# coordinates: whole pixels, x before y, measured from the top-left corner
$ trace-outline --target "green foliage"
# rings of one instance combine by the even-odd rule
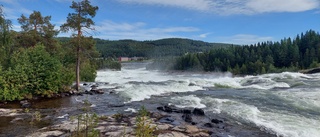
[[[95,61],[97,65],[98,69],[106,69],[106,68],[108,69],[121,70],[121,63],[115,59],[109,58],[105,59],[101,58],[102,59],[96,59]]]
[[[72,31],[78,33],[71,36],[73,37],[70,42],[73,46],[73,50],[76,51],[76,90],[79,90],[80,82],[80,69],[82,58],[83,60],[82,56],[88,54],[88,51],[96,51],[92,48],[94,44],[93,43],[92,37],[86,38],[83,34],[84,29],[94,29],[90,27],[95,24],[94,23],[92,19],[96,14],[97,9],[99,8],[97,6],[93,6],[91,5],[89,0],[83,0],[79,2],[77,2],[73,1],[71,6],[69,7],[74,10],[74,13],[69,13],[67,18],[67,22],[63,24],[60,26],[61,30],[61,31],[65,32]],[[85,79],[93,79],[90,77],[85,77]],[[91,70],[88,70],[90,75]],[[87,67],[88,64],[83,65]],[[89,74],[87,73],[81,73],[84,74]]]
[[[76,130],[73,134],[72,132],[72,137],[98,137],[99,135],[99,131],[95,129],[94,128],[98,125],[99,117],[96,113],[92,113],[90,109],[90,107],[91,103],[87,100],[84,101],[84,106],[81,110],[84,112],[82,113],[72,117],[71,120],[77,120],[77,125]]]
[[[152,126],[151,123],[152,122],[149,116],[149,113],[144,106],[142,106],[137,117],[136,118],[136,127],[135,132],[137,137],[153,137],[155,136],[154,133],[156,129],[156,126]]]
[[[43,17],[39,11],[32,11],[34,12],[29,15],[29,17],[24,16],[26,15],[21,15],[21,17],[17,19],[21,25],[22,31],[19,36],[17,40],[18,44],[18,46],[25,47],[32,47],[39,43],[45,44],[49,50],[47,51],[54,50],[55,48],[56,41],[52,38],[58,34],[58,30],[54,30],[54,25],[50,24],[51,16],[47,16]]]
[[[58,92],[66,85],[69,85],[73,82],[69,79],[62,79],[70,73],[63,71],[65,70],[59,60],[51,56],[45,49],[44,45],[37,45],[33,48],[21,49],[18,51],[14,52],[11,58],[10,63],[11,64],[9,70],[1,71],[0,76],[0,100],[17,100],[21,99],[25,97],[32,97],[32,95],[46,96],[49,97]]]
[[[180,70],[195,70],[191,68],[197,67],[195,68],[204,68],[201,70],[208,71],[230,71],[236,74],[249,74],[254,75],[258,74],[278,72],[285,71],[296,71],[300,69],[305,69],[314,67],[318,67],[319,62],[320,58],[320,34],[314,31],[310,30],[300,36],[298,35],[296,39],[292,40],[290,38],[281,40],[280,42],[264,42],[253,45],[235,46],[231,46],[227,48],[212,49],[211,51],[203,53],[191,54],[186,54],[178,58],[176,62],[175,69]]]
[[[213,48],[224,47],[230,46],[230,44],[214,43],[208,43],[206,42],[187,39],[175,38],[167,38],[169,39],[164,39],[152,41],[144,41],[126,40],[112,41],[108,40],[94,39],[97,43],[97,49],[102,55],[102,57],[106,58],[110,57],[112,58],[116,58],[121,56],[126,57],[135,57],[156,58],[170,56],[180,56],[186,53],[191,53],[204,52],[209,50]]]

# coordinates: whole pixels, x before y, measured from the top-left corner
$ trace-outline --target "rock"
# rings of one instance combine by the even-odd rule
[[[6,105],[8,103],[6,102],[0,102],[0,106]]]
[[[194,83],[189,83],[188,87],[189,86],[196,86],[196,84]]]
[[[23,121],[25,119],[21,118],[17,117],[18,118],[14,118],[14,119],[9,122],[11,123],[16,123],[18,121]]]
[[[163,106],[159,106],[161,107],[157,107],[157,110],[164,111],[165,110]]]
[[[174,112],[173,111],[173,109],[169,106],[165,105],[167,106],[164,106],[164,111],[170,113]]]
[[[188,137],[188,136],[182,133],[178,132],[177,132],[171,131],[173,132],[162,133],[164,134],[159,134],[158,137]]]
[[[161,125],[157,125],[156,128],[158,130],[167,130],[172,127],[172,125],[166,124],[159,124]]]
[[[223,123],[223,121],[218,119],[212,119],[211,122],[216,124]]]
[[[101,89],[91,89],[90,91],[95,93],[98,94],[104,94],[103,90]]]
[[[88,84],[87,83],[83,83],[83,86],[87,86]]]
[[[113,107],[124,107],[126,105],[124,104],[111,104],[108,106]]]
[[[105,136],[112,137],[120,137],[124,134],[123,131],[116,131],[112,132],[107,132],[106,131]]]
[[[183,108],[182,113],[187,114],[191,114],[191,110],[184,109]]]
[[[210,123],[205,123],[204,126],[209,128],[213,128],[214,126]]]
[[[164,117],[160,119],[159,122],[164,123],[169,123],[169,124],[175,121],[175,119],[171,117]]]
[[[210,137],[210,134],[205,132],[198,132],[200,133],[193,134],[190,136],[195,137]]]
[[[320,67],[318,68],[314,68],[306,70],[301,70],[300,73],[309,74],[319,73],[320,71]]]
[[[93,89],[97,89],[98,86],[96,85],[92,85],[91,88]]]
[[[192,118],[190,114],[183,114],[182,117],[185,122],[191,123],[192,122]]]
[[[22,100],[24,101],[20,101],[21,107],[24,108],[30,108],[31,107],[31,103],[26,100]]]
[[[186,131],[186,127],[181,126],[177,126],[173,128],[172,129],[172,130],[181,132],[185,132]]]
[[[192,112],[194,115],[203,116],[205,115],[204,110],[199,108],[194,108],[193,112]]]
[[[186,125],[186,131],[184,132],[187,132],[189,134],[193,134],[201,131],[195,126],[190,125]]]
[[[62,132],[63,131],[48,131],[46,132],[38,132],[34,133],[31,135],[27,135],[27,137],[54,137],[61,136],[66,133]]]

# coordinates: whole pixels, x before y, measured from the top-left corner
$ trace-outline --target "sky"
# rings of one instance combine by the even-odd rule
[[[302,33],[311,29],[319,32],[320,28],[320,0],[90,0],[91,5],[100,7],[96,15],[93,19],[95,23],[95,31],[85,34],[98,38],[109,40],[131,39],[136,40],[155,40],[165,38],[185,38],[209,42],[238,44],[242,45],[268,41],[277,41],[289,37],[293,38]],[[28,17],[33,11],[40,11],[43,16],[51,16],[51,23],[54,24],[56,29],[59,29],[62,24],[66,22],[68,14],[75,12],[69,7],[73,0],[0,0],[6,19],[13,21],[13,30],[20,31],[20,25],[17,20],[22,14]],[[59,33],[59,36],[70,36],[72,32],[67,33]],[[74,1],[79,2],[79,0]]]

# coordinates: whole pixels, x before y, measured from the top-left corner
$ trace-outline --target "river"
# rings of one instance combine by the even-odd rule
[[[152,70],[146,70],[147,63],[124,63],[121,71],[103,70],[98,71],[96,81],[89,84],[96,84],[102,88],[109,94],[85,96],[74,96],[70,98],[66,98],[53,101],[45,101],[32,107],[53,118],[47,123],[51,124],[63,119],[67,116],[77,113],[79,108],[77,105],[87,98],[92,104],[91,106],[96,113],[108,115],[118,113],[127,113],[139,109],[141,105],[145,105],[149,108],[155,108],[160,105],[174,105],[181,108],[192,107],[203,108],[207,116],[219,115],[232,120],[236,124],[250,127],[279,136],[288,137],[320,137],[320,74],[306,74],[287,72],[254,76],[235,77],[228,73],[198,72],[200,73],[180,72],[167,72]],[[10,121],[4,128],[9,129],[17,126]]]

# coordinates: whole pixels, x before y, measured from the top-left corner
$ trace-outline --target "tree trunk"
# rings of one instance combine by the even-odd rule
[[[76,90],[79,91],[80,83],[80,45],[78,45],[77,48],[77,55],[76,70]],[[80,41],[80,38],[79,39]]]

